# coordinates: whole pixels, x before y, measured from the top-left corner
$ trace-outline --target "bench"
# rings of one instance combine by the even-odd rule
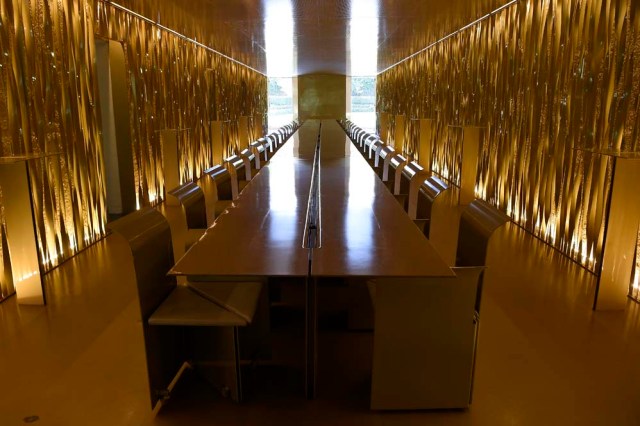
[[[108,228],[126,239],[132,252],[144,339],[151,408],[169,397],[173,387],[185,368],[194,367],[209,378],[224,381],[213,383],[222,389],[227,391],[235,401],[242,401],[242,386],[239,353],[239,330],[252,322],[254,313],[262,290],[262,282],[221,284],[222,295],[234,292],[229,288],[238,285],[240,294],[229,298],[235,300],[235,304],[242,307],[242,315],[217,303],[185,286],[178,286],[175,277],[166,274],[174,263],[173,250],[169,225],[164,216],[152,208],[145,208],[108,224]],[[215,351],[210,347],[215,341]]]

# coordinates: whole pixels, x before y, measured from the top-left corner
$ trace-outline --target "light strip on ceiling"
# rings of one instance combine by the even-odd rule
[[[432,43],[420,50],[391,65],[383,70],[376,74],[379,75],[402,63],[407,61],[431,48],[440,43],[445,41],[450,38],[483,21],[518,2],[520,0],[511,0],[511,1],[489,13],[464,26],[457,30],[451,33]]]
[[[184,40],[213,53],[221,56],[237,64],[247,68],[264,76],[266,76],[266,74],[246,64],[220,52],[198,41],[169,28],[119,4],[106,0],[98,0],[101,2],[142,20],[162,30],[170,33]]]

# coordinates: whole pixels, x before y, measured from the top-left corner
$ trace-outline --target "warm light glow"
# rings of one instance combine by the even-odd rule
[[[32,271],[30,272],[25,274],[20,277],[17,278],[16,283],[16,284],[20,282],[24,281],[32,277],[37,275],[40,272],[36,271]]]
[[[203,48],[230,61],[247,68],[255,72],[262,74],[261,72],[247,65],[212,48],[201,43],[194,39],[188,37],[170,28],[164,26],[160,24],[117,3],[109,1],[109,5],[149,24],[157,26],[158,39],[160,39],[160,30],[165,31],[186,41],[192,43],[201,48]],[[105,0],[98,0],[104,3]]]
[[[347,71],[350,76],[371,76],[376,74],[377,70],[378,36],[379,19],[378,14],[378,2],[367,0],[351,0],[351,12],[348,37],[349,39],[348,61],[349,67]]]
[[[266,2],[266,17],[264,25],[266,50],[267,74],[270,77],[292,77],[295,73],[296,67],[294,54],[295,52],[295,47],[293,43],[294,37],[294,25],[292,8],[290,0],[276,0]]]
[[[393,64],[382,71],[378,74],[381,74],[413,58],[435,46],[453,37],[463,31],[487,19],[501,11],[515,4],[521,0],[511,0],[511,1],[478,19],[447,35],[436,41],[432,43],[420,50]]]
[[[467,124],[486,126],[487,134],[480,148],[479,167],[475,190],[476,195],[509,214],[516,223],[592,271],[596,271],[601,261],[607,200],[610,196],[612,165],[611,157],[585,154],[579,147],[638,151],[637,127],[631,126],[638,114],[640,92],[628,91],[624,103],[617,100],[616,92],[633,79],[634,69],[627,61],[639,39],[638,34],[625,29],[633,14],[630,0],[605,5],[595,0],[559,4],[522,0],[518,6],[511,2],[442,39],[378,75],[377,92],[380,113],[433,118],[432,161],[434,172],[456,185],[461,154],[455,129]],[[415,142],[409,141],[399,148],[404,152],[419,152]],[[551,40],[589,40],[587,44],[547,43]],[[609,54],[601,56],[600,45],[608,46]],[[612,117],[603,121],[601,111],[608,111]],[[397,132],[391,120],[389,133]]]

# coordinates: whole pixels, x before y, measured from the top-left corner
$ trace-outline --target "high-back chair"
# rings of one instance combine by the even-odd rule
[[[207,229],[207,222],[206,207],[204,193],[200,187],[193,182],[188,182],[180,186],[169,192],[168,195],[175,198],[182,209],[187,229]]]
[[[221,389],[227,389],[234,400],[241,401],[242,394],[238,344],[238,327],[243,327],[251,322],[262,283],[218,283],[219,287],[208,288],[206,292],[195,291],[185,286],[178,286],[174,276],[167,275],[174,262],[169,224],[161,213],[152,208],[144,208],[109,224],[109,228],[126,239],[130,246],[133,257],[143,330],[151,404],[152,408],[161,400],[168,398],[175,380],[187,366],[198,366],[200,359],[214,357],[230,366],[222,373],[207,373],[208,377],[224,381],[218,383]],[[233,286],[247,284],[240,290],[249,296],[243,297],[243,316],[222,304],[221,300],[233,299]],[[216,342],[216,351],[211,351],[210,342]],[[256,302],[252,305],[246,302],[247,297]]]

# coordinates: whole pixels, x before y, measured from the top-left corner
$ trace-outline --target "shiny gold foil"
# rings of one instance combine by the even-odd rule
[[[577,148],[637,151],[640,147],[640,118],[640,4],[634,0],[616,0],[604,2],[597,0],[522,0],[378,76],[377,84],[378,110],[412,117],[437,119],[432,156],[432,168],[455,183],[459,174],[459,146],[456,125],[477,125],[486,127],[476,185],[476,194],[509,214],[515,222],[591,270],[597,271],[602,254],[605,214],[611,183],[611,163],[608,157],[592,154]],[[415,137],[403,151],[416,152]]]
[[[631,284],[630,282],[629,296],[640,303],[640,230],[639,230],[636,248],[635,266],[633,271]]]
[[[158,129],[190,129],[179,142],[181,149],[181,179],[187,181],[199,176],[211,163],[208,121],[217,119],[232,120],[226,150],[229,155],[237,149],[237,116],[266,112],[266,77],[134,15],[118,10],[107,2],[92,0],[0,0],[0,156],[56,151],[60,155],[29,161],[29,173],[41,268],[47,271],[104,235],[106,215],[99,105],[95,66],[95,36],[124,41],[129,81],[130,121],[136,176],[138,207],[160,201],[164,192],[161,167]],[[6,286],[6,268],[0,266],[0,286]],[[0,265],[5,265],[5,251],[0,248]]]
[[[47,1],[39,0],[0,0],[0,156],[7,156],[45,152],[58,152],[55,156],[29,161],[29,173],[34,217],[41,268],[48,270],[104,235],[105,214],[103,177],[94,67],[94,2],[70,0]]]
[[[181,182],[189,181],[200,176],[205,169],[211,166],[212,159],[209,124],[210,120],[230,120],[225,150],[228,156],[245,147],[238,146],[238,116],[266,113],[266,77],[182,38],[128,12],[119,9],[106,2],[99,1],[97,22],[99,36],[124,41],[128,73],[131,80],[129,98],[132,118],[131,128],[134,153],[134,169],[137,192],[137,203],[139,207],[161,201],[164,193],[164,185],[161,167],[161,152],[159,130],[170,129],[190,129],[179,134]]]

